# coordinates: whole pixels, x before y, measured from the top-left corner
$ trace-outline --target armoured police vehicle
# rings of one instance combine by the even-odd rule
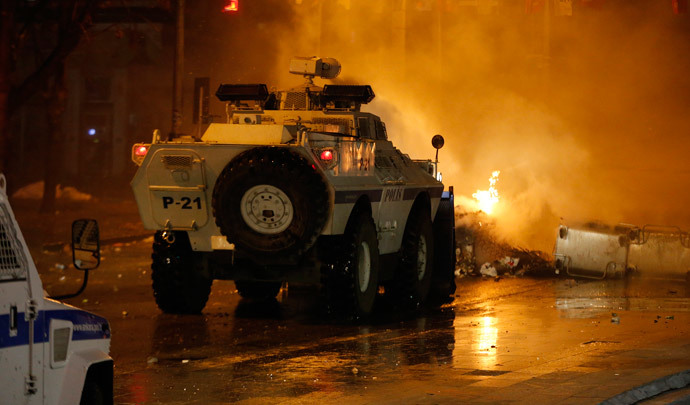
[[[199,139],[187,135],[165,140],[156,130],[152,144],[134,144],[131,158],[140,166],[131,184],[145,228],[156,231],[152,257],[153,294],[161,311],[173,313],[199,312],[205,306],[213,279],[233,279],[241,297],[252,299],[275,298],[283,281],[319,284],[332,314],[358,318],[370,314],[377,294],[384,292],[401,307],[414,308],[428,300],[439,303],[451,300],[455,289],[453,190],[444,191],[435,160],[414,160],[394,147],[380,118],[359,108],[375,97],[370,85],[314,85],[313,77],[332,79],[340,73],[340,63],[333,58],[292,58],[289,72],[306,77],[305,84],[285,91],[268,91],[266,84],[221,84],[215,95],[226,104],[226,123],[211,123]],[[440,134],[432,140],[437,153],[444,141]]]
[[[112,404],[113,374],[113,362],[109,355],[110,337],[109,323],[103,318],[44,296],[41,280],[8,201],[4,176],[0,173],[0,379],[2,387],[0,391],[0,404]],[[88,270],[97,267],[100,261],[97,223],[93,220],[76,220],[72,226],[72,248],[75,267],[85,271],[84,282],[79,292],[58,298],[65,298],[77,295],[86,285]]]

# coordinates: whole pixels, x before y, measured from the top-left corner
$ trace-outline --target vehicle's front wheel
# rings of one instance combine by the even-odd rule
[[[357,320],[367,317],[371,314],[378,289],[379,261],[378,240],[374,222],[370,215],[364,211],[354,214],[347,226],[345,234],[329,248],[322,269],[322,280],[325,297],[331,314]]]
[[[430,215],[428,211],[419,207],[414,207],[408,219],[403,236],[403,241],[401,247],[401,257],[392,286],[392,292],[396,303],[405,309],[415,309],[421,306],[426,299],[430,289],[434,258],[434,242]]]
[[[206,304],[209,296],[212,280],[207,269],[203,264],[201,255],[192,250],[187,233],[181,232],[157,231],[154,237],[152,260],[152,283],[155,300],[159,308],[165,313],[182,314],[200,313]]]
[[[433,226],[434,238],[434,267],[432,276],[431,287],[427,300],[432,305],[441,305],[453,301],[456,289],[455,278],[456,254],[455,229],[454,210],[452,197],[448,199],[442,199],[439,205]]]
[[[112,402],[107,400],[103,391],[96,381],[87,379],[84,384],[80,401],[80,405],[104,405]]]

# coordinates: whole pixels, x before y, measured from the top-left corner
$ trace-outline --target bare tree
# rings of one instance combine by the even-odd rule
[[[91,25],[91,15],[102,0],[42,0],[29,2],[25,0],[1,0],[0,5],[0,171],[7,172],[11,155],[13,136],[10,130],[9,122],[12,115],[32,97],[42,91],[48,99],[48,119],[51,130],[48,136],[54,141],[63,138],[57,135],[60,129],[66,96],[64,85],[64,66],[66,58],[76,48]],[[28,40],[44,33],[52,33],[48,52],[43,53],[36,49],[38,56],[33,70],[27,72],[16,82],[11,81],[16,72],[16,63],[21,53],[34,45]],[[59,162],[47,162],[44,199],[40,210],[47,212],[54,212],[54,206],[58,172],[53,168],[59,167]],[[51,154],[59,158],[58,153]]]
[[[16,6],[16,0],[5,0],[0,3],[0,172],[7,172],[10,154],[8,129],[9,119],[9,95],[11,88],[10,76],[12,71],[12,56],[14,24],[14,13]]]

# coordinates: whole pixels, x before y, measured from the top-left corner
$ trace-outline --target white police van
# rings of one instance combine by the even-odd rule
[[[106,319],[60,302],[45,296],[40,278],[7,199],[5,176],[0,175],[0,404],[112,404],[113,361],[109,355],[110,337],[110,328]],[[96,268],[100,261],[97,223],[93,220],[76,220],[72,226],[72,248],[75,267],[85,271],[84,284],[78,293],[85,287],[89,269]],[[56,298],[67,298],[77,294],[72,294]]]

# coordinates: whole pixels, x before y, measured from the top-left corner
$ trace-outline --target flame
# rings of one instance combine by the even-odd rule
[[[501,171],[494,171],[491,176],[489,180],[490,186],[488,190],[477,190],[477,192],[473,193],[472,196],[476,201],[479,209],[487,214],[491,214],[493,210],[495,205],[499,202],[499,197],[498,192],[495,186],[498,181],[498,177]]]

